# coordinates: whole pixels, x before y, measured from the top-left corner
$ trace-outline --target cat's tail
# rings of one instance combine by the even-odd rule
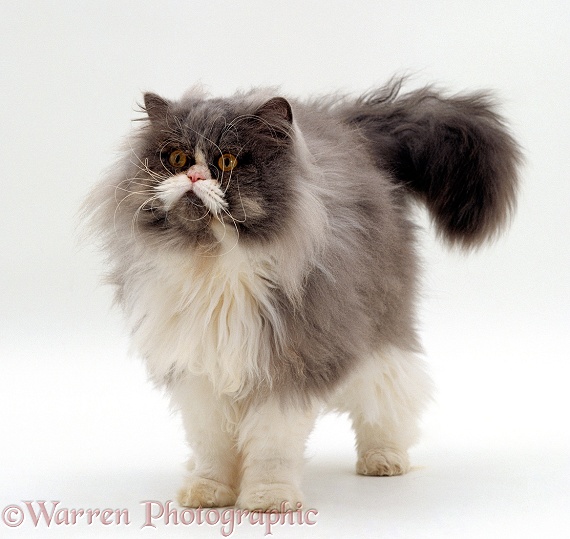
[[[500,231],[514,209],[518,182],[517,171],[521,156],[518,146],[507,130],[501,118],[494,110],[492,98],[485,93],[446,97],[430,87],[400,95],[401,81],[396,81],[387,87],[368,94],[343,108],[344,119],[358,128],[368,142],[378,166],[391,172],[396,181],[426,204],[440,233],[453,244],[468,247],[477,246]]]

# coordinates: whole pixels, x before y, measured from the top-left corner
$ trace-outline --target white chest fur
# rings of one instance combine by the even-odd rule
[[[249,253],[236,246],[230,253],[204,258],[171,255],[135,272],[126,289],[126,301],[136,349],[146,358],[151,377],[159,383],[184,373],[200,374],[209,377],[217,393],[237,395],[245,393],[254,385],[263,379],[270,380],[269,365],[272,345],[280,326],[279,315],[271,301],[272,280],[269,265],[253,260]]]

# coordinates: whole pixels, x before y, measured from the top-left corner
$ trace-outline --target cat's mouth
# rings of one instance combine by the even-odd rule
[[[199,179],[193,182],[186,174],[178,174],[169,178],[156,187],[157,198],[162,202],[164,210],[168,212],[185,196],[193,201],[198,200],[204,205],[213,216],[220,217],[223,212],[227,210],[228,204],[217,180],[210,178]]]
[[[191,203],[196,204],[198,203],[203,204],[203,203],[199,196],[197,195],[193,189],[187,191],[184,195]]]

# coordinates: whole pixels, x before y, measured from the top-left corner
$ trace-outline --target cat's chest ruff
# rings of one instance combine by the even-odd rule
[[[158,261],[139,285],[132,309],[135,343],[141,354],[147,358],[149,371],[154,380],[162,384],[177,377],[192,374],[207,376],[218,393],[238,395],[264,380],[269,381],[269,358],[280,319],[272,301],[272,284],[267,265],[253,258],[244,250],[237,248],[219,257],[172,258]]]

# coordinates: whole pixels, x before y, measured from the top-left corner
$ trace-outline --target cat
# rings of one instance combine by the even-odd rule
[[[515,208],[521,152],[487,92],[451,96],[431,87],[404,92],[400,79],[360,97],[336,95],[309,100],[287,99],[274,89],[257,89],[218,99],[195,87],[175,102],[151,93],[144,94],[143,121],[128,137],[120,160],[91,192],[85,204],[86,219],[102,241],[109,263],[108,281],[115,287],[117,302],[125,311],[135,349],[145,359],[150,378],[169,393],[173,408],[180,410],[192,457],[178,502],[185,507],[236,507],[262,511],[294,509],[303,501],[300,487],[305,443],[321,409],[347,412],[355,429],[358,474],[381,476],[404,474],[410,469],[408,448],[418,440],[418,421],[432,393],[415,325],[418,267],[412,207],[418,200],[426,205],[440,235],[452,245],[467,249],[478,246],[501,231]]]

